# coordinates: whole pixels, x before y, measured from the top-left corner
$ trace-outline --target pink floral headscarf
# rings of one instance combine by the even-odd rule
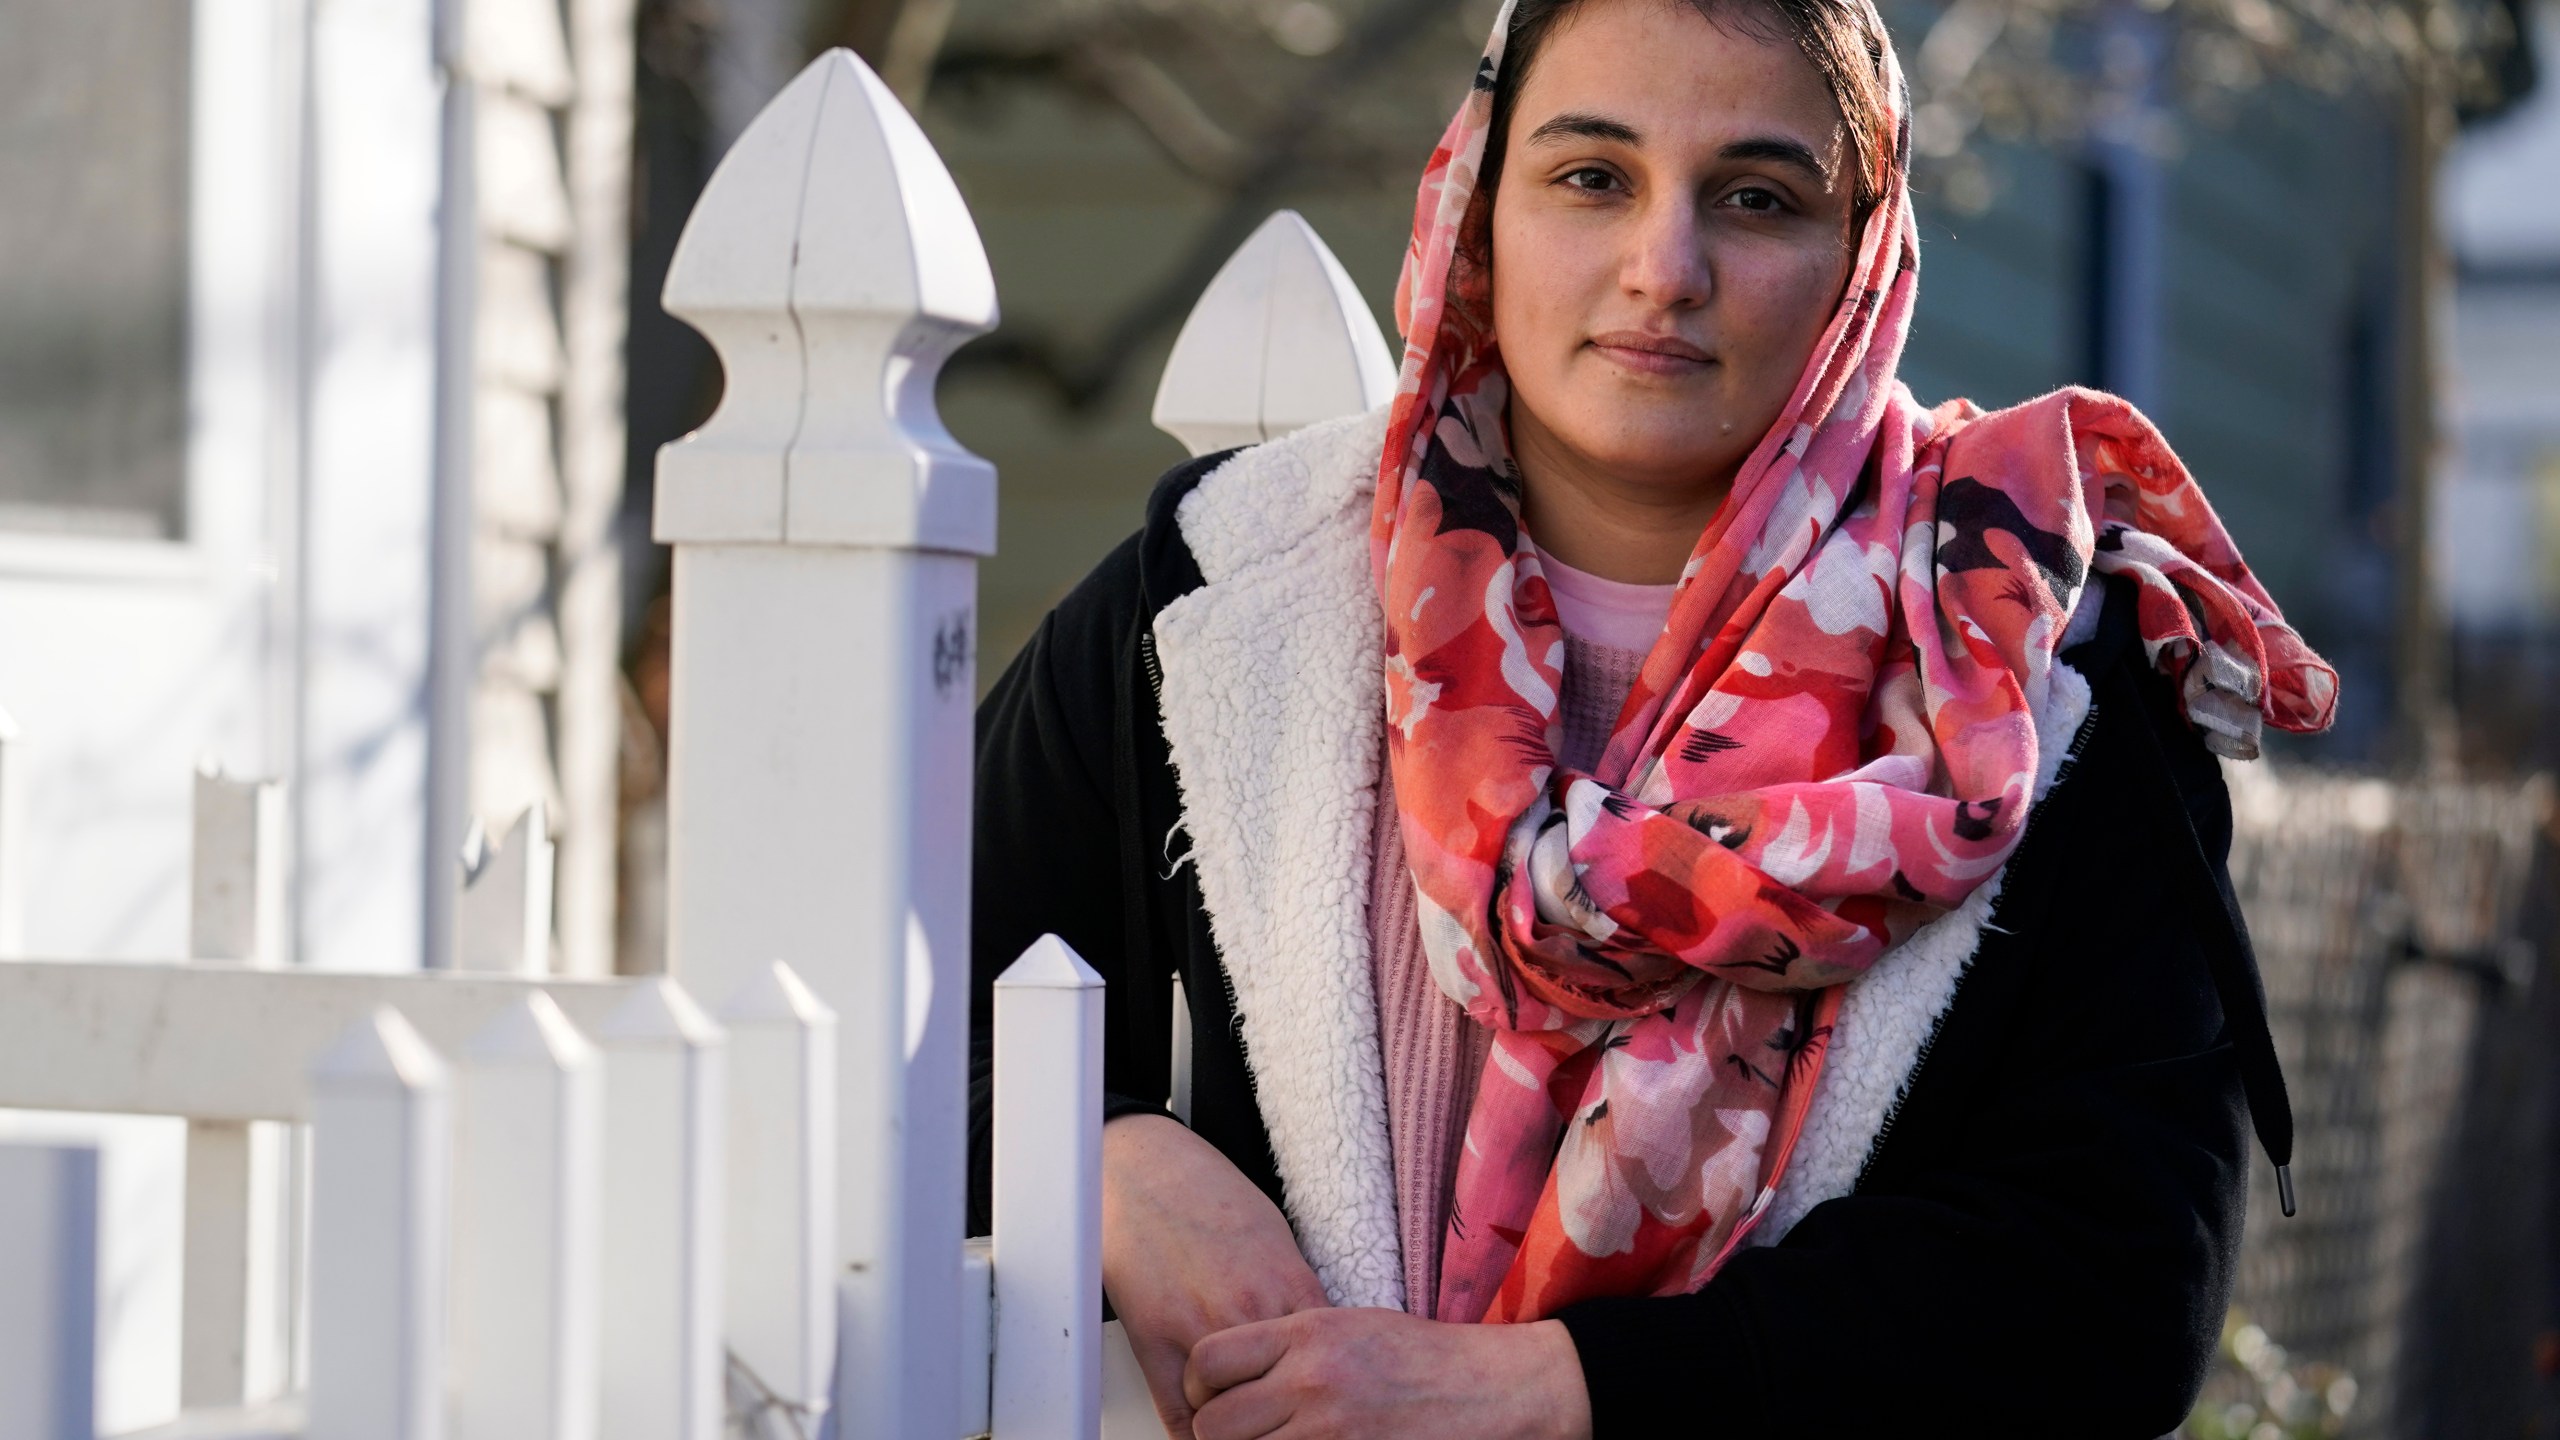
[[[1469,1120],[1446,1238],[1437,1314],[1452,1321],[1537,1319],[1583,1297],[1693,1292],[1711,1277],[1773,1193],[1811,1099],[1844,982],[2000,871],[2020,838],[2039,762],[2037,726],[2064,626],[2091,572],[2132,576],[2150,660],[2179,681],[2191,716],[2218,749],[2253,754],[2259,725],[2322,729],[2334,708],[2335,675],[2284,622],[2181,465],[2143,417],[2112,396],[2069,390],[1990,416],[1961,401],[1924,411],[1895,377],[1916,294],[1917,237],[1907,183],[1907,103],[1896,57],[1881,58],[1894,135],[1892,170],[1861,231],[1850,279],[1784,410],[1750,455],[1686,565],[1671,610],[1593,773],[1558,766],[1563,637],[1535,542],[1522,530],[1486,278],[1456,260],[1485,149],[1510,14],[1506,3],[1467,97],[1425,169],[1397,304],[1406,347],[1375,493],[1372,560],[1385,618],[1390,765],[1434,979],[1497,1038]]]

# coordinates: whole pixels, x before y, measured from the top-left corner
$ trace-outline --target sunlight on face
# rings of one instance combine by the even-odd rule
[[[1758,40],[1732,18],[1708,19],[1683,0],[1588,0],[1559,24],[1533,62],[1514,108],[1491,218],[1493,328],[1511,381],[1513,446],[1532,488],[1559,481],[1667,503],[1721,491],[1782,408],[1836,305],[1853,259],[1854,170],[1840,113],[1818,72],[1791,43]]]

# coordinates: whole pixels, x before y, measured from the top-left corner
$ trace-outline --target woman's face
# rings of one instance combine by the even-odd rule
[[[1836,305],[1853,259],[1853,166],[1838,106],[1815,69],[1792,44],[1756,39],[1731,20],[1710,21],[1684,0],[1586,0],[1551,31],[1515,102],[1491,217],[1493,329],[1512,385],[1511,433],[1525,471],[1561,468],[1668,499],[1724,486],[1779,413]]]

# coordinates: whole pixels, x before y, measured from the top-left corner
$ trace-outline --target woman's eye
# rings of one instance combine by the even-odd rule
[[[1757,186],[1742,188],[1726,198],[1728,203],[1745,210],[1761,213],[1771,213],[1783,208],[1783,203],[1775,193]]]
[[[1590,193],[1602,193],[1615,188],[1617,184],[1616,177],[1612,173],[1597,167],[1584,167],[1568,173],[1563,178],[1563,183],[1572,188]]]

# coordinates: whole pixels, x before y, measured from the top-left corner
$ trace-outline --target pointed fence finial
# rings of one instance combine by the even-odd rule
[[[1152,422],[1197,455],[1270,440],[1321,420],[1367,412],[1394,394],[1395,362],[1374,316],[1329,248],[1297,212],[1281,209],[1264,222],[1223,266],[1197,302],[1176,340],[1153,405]]]
[[[700,430],[661,451],[654,532],[661,543],[782,542],[894,545],[986,554],[994,549],[993,469],[950,438],[934,410],[934,380],[950,352],[997,320],[992,273],[960,192],[917,125],[870,69],[849,50],[831,49],[810,64],[754,121],[718,166],[681,234],[664,291],[664,308],[704,333],[721,357],[726,381],[720,407]]]

